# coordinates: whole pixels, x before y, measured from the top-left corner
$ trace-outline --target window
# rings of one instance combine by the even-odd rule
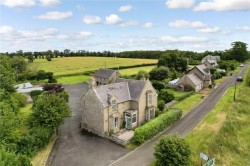
[[[117,109],[116,108],[116,100],[113,100],[111,101],[112,109],[113,110]]]
[[[150,112],[150,119],[153,119],[155,117],[154,113],[154,109],[151,109]]]
[[[135,114],[133,114],[132,117],[132,123],[136,123],[137,119],[137,115]]]
[[[115,127],[118,127],[118,117],[114,118],[114,123]]]
[[[152,94],[148,94],[148,104],[151,105],[152,103]]]

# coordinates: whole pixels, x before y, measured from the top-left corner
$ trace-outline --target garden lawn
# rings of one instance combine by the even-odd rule
[[[57,78],[57,82],[65,85],[66,84],[76,84],[85,82],[88,83],[91,76],[85,75],[76,75],[74,76],[62,76]]]
[[[191,158],[194,165],[199,165],[200,163],[199,153],[202,152],[216,159],[216,165],[223,165],[228,166],[233,165],[237,166],[246,165],[250,165],[250,110],[250,87],[244,86],[242,84],[237,87],[236,95],[236,101],[233,101],[234,87],[229,88],[225,94],[220,100],[214,108],[205,118],[205,119],[188,134],[186,138],[191,148]],[[250,73],[250,67],[249,70]]]
[[[154,68],[157,66],[143,66],[141,67],[137,67],[133,68],[123,69],[119,70],[120,74],[124,76],[125,75],[130,76],[131,75],[135,75],[136,74],[141,70],[148,72],[149,72]]]
[[[195,94],[181,101],[176,103],[176,104],[171,107],[172,108],[177,108],[182,110],[183,111],[183,115],[184,115],[188,112],[192,110],[197,104],[201,102],[202,98],[203,95],[201,94]]]
[[[157,60],[151,59],[142,59],[122,58],[102,57],[64,57],[62,58],[53,58],[52,61],[48,61],[45,59],[35,59],[33,63],[31,63],[31,67],[36,69],[39,70],[44,70],[48,72],[53,72],[55,76],[70,75],[75,75],[80,74],[86,71],[91,71],[96,70],[100,68],[110,68],[122,66],[131,66],[143,64],[148,64],[157,63]]]
[[[175,91],[177,90],[172,89],[168,89],[168,91],[174,94],[175,100],[177,100],[182,97],[186,95],[186,94],[190,92]]]
[[[26,121],[27,119],[27,117],[28,119],[32,111],[31,108],[32,108],[32,104],[28,104],[24,107],[21,107],[19,113],[19,114],[22,118],[23,119]]]

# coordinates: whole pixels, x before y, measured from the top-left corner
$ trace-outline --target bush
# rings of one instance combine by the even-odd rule
[[[148,122],[142,126],[135,129],[134,137],[131,139],[132,143],[139,145],[150,139],[162,131],[175,122],[182,117],[182,110],[176,109],[172,109],[167,112],[162,114],[156,118]]]
[[[43,91],[37,90],[32,91],[30,93],[30,97],[31,95],[32,100],[36,100],[34,99],[41,94],[42,94]]]
[[[51,128],[39,127],[34,127],[30,129],[29,133],[28,133],[22,137],[18,143],[18,145],[17,152],[31,157],[35,155],[37,151],[38,151],[44,147],[49,143],[50,139],[54,132]]]
[[[160,80],[160,81],[165,79],[169,77],[170,74],[168,73],[170,73],[168,68],[166,67],[161,66],[161,67],[156,68],[152,69],[149,73],[150,76],[150,80]]]
[[[43,87],[44,91],[53,92],[60,92],[64,91],[64,86],[63,88],[62,84],[47,84],[43,85]]]
[[[160,90],[165,88],[165,83],[160,81],[152,81],[152,86],[159,91],[160,91]]]
[[[165,103],[172,102],[170,101],[174,100],[174,94],[170,92],[166,89],[162,89],[159,94],[159,99],[163,100]]]
[[[155,146],[155,150],[154,155],[156,159],[157,166],[165,166],[169,165],[174,166],[185,166],[190,165],[190,157],[191,153],[190,148],[185,139],[176,136],[168,135],[161,138],[159,143]]]
[[[30,160],[27,156],[23,155],[18,155],[12,152],[7,151],[3,149],[0,149],[0,165],[3,166],[9,166],[13,165],[14,166],[14,165],[23,166],[31,166],[31,164]]]
[[[139,80],[143,78],[148,79],[149,78],[149,74],[145,71],[143,70],[142,70],[138,71],[138,73],[136,75],[136,79]]]
[[[159,100],[158,103],[158,109],[161,111],[163,111],[165,106],[165,102],[163,100]]]
[[[67,103],[69,100],[69,94],[67,92],[63,91],[59,93],[56,94],[61,98],[63,98]]]
[[[19,107],[23,107],[26,106],[27,102],[27,96],[23,94],[19,93],[13,93],[12,96],[17,100],[18,104]]]

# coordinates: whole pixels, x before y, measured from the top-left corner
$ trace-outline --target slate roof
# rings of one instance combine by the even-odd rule
[[[96,77],[109,78],[112,74],[116,72],[116,70],[106,69],[100,69],[96,71],[94,75],[94,77]]]
[[[202,83],[203,81],[194,73],[190,73],[192,74],[188,74],[187,76],[190,80],[190,81],[194,83],[194,85],[198,85]]]
[[[92,90],[96,93],[96,94],[103,105],[105,107],[109,105],[108,100],[108,95],[112,95],[116,97],[117,99],[116,103],[121,103],[127,101],[132,100],[136,101],[140,95],[146,83],[146,81],[144,80],[133,80],[119,79],[115,81],[117,82],[111,84],[99,86]]]
[[[203,64],[195,66],[195,67],[199,70],[205,75],[209,75],[210,73],[209,74],[209,69]]]

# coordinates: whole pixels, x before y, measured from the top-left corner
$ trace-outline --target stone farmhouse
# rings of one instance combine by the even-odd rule
[[[218,64],[216,60],[206,60],[202,63],[207,67],[209,68],[213,68],[217,66],[218,66]]]
[[[89,90],[85,93],[81,99],[80,104],[80,108],[82,115],[81,124],[81,128],[87,130],[100,136],[107,137],[114,133],[118,133],[124,129],[130,130],[137,127],[142,125],[143,123],[152,119],[155,117],[155,111],[157,107],[157,94],[155,90],[152,86],[150,81],[145,79],[141,80],[116,79],[113,83],[110,84],[97,86],[95,78],[99,73],[94,76],[91,81]]]
[[[95,81],[96,79],[96,84],[99,85],[106,85],[112,83],[118,78],[119,78],[120,75],[118,71],[117,70],[105,69],[100,69],[96,71],[94,75]]]
[[[180,79],[178,80],[177,85],[183,87],[187,89],[190,88],[195,90],[196,92],[211,85],[211,76],[209,68],[207,67],[203,64],[193,67],[186,75],[185,75]]]
[[[214,56],[208,55],[202,59],[202,63],[206,60],[214,60],[218,62],[219,60],[220,62],[220,56]]]

